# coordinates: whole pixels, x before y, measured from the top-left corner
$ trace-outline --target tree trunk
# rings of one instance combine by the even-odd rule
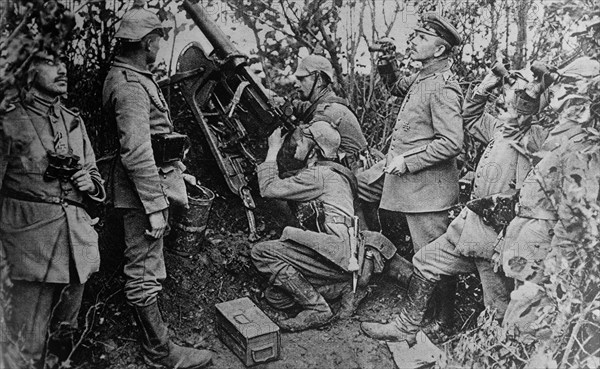
[[[513,56],[512,65],[512,69],[520,69],[524,67],[526,63],[527,51],[527,29],[528,13],[532,4],[532,0],[525,0],[521,1],[516,1],[517,8],[516,6],[517,15],[516,13],[517,23],[517,39],[515,45],[516,49]]]

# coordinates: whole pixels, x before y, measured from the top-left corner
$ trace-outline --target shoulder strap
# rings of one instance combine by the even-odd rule
[[[349,183],[354,197],[358,196],[358,182],[356,176],[347,168],[341,164],[335,162],[330,160],[317,161],[315,165],[322,166],[326,166],[330,168],[335,172],[343,176],[347,179]]]

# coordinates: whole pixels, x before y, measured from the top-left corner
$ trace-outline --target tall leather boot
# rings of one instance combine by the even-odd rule
[[[398,316],[394,317],[391,322],[385,324],[377,323],[362,323],[361,328],[364,333],[370,337],[381,340],[392,341],[405,341],[411,346],[416,343],[416,335],[421,326],[428,302],[431,297],[437,282],[425,279],[419,271],[415,269],[408,287],[407,295]]]
[[[435,289],[433,298],[430,300],[429,309],[432,319],[423,328],[423,330],[431,341],[436,344],[442,343],[448,340],[454,333],[454,318],[455,298],[458,279],[454,276],[442,276],[440,281]]]
[[[282,330],[293,332],[300,331],[321,326],[330,321],[333,316],[332,311],[322,295],[299,273],[296,272],[289,275],[278,275],[275,281],[277,286],[288,292],[303,309],[296,317],[279,321],[278,324]]]
[[[166,368],[189,369],[205,368],[212,362],[212,353],[207,350],[201,350],[183,347],[171,342],[168,336],[168,329],[163,320],[157,303],[144,307],[134,306],[136,320],[140,328],[142,341],[142,355],[146,364],[154,368]]]

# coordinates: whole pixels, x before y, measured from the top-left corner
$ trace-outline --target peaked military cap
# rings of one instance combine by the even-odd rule
[[[421,18],[422,22],[422,26],[416,29],[416,32],[419,32],[439,37],[443,39],[452,46],[457,46],[462,43],[462,39],[456,28],[445,18],[433,12],[423,13]]]

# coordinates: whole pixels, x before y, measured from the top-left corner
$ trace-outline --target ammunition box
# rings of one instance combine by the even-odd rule
[[[279,358],[281,350],[281,338],[279,328],[274,322],[272,322],[248,297],[238,299],[221,303],[215,305],[216,313],[216,330],[219,337],[230,349],[246,366],[250,366],[275,360]]]

